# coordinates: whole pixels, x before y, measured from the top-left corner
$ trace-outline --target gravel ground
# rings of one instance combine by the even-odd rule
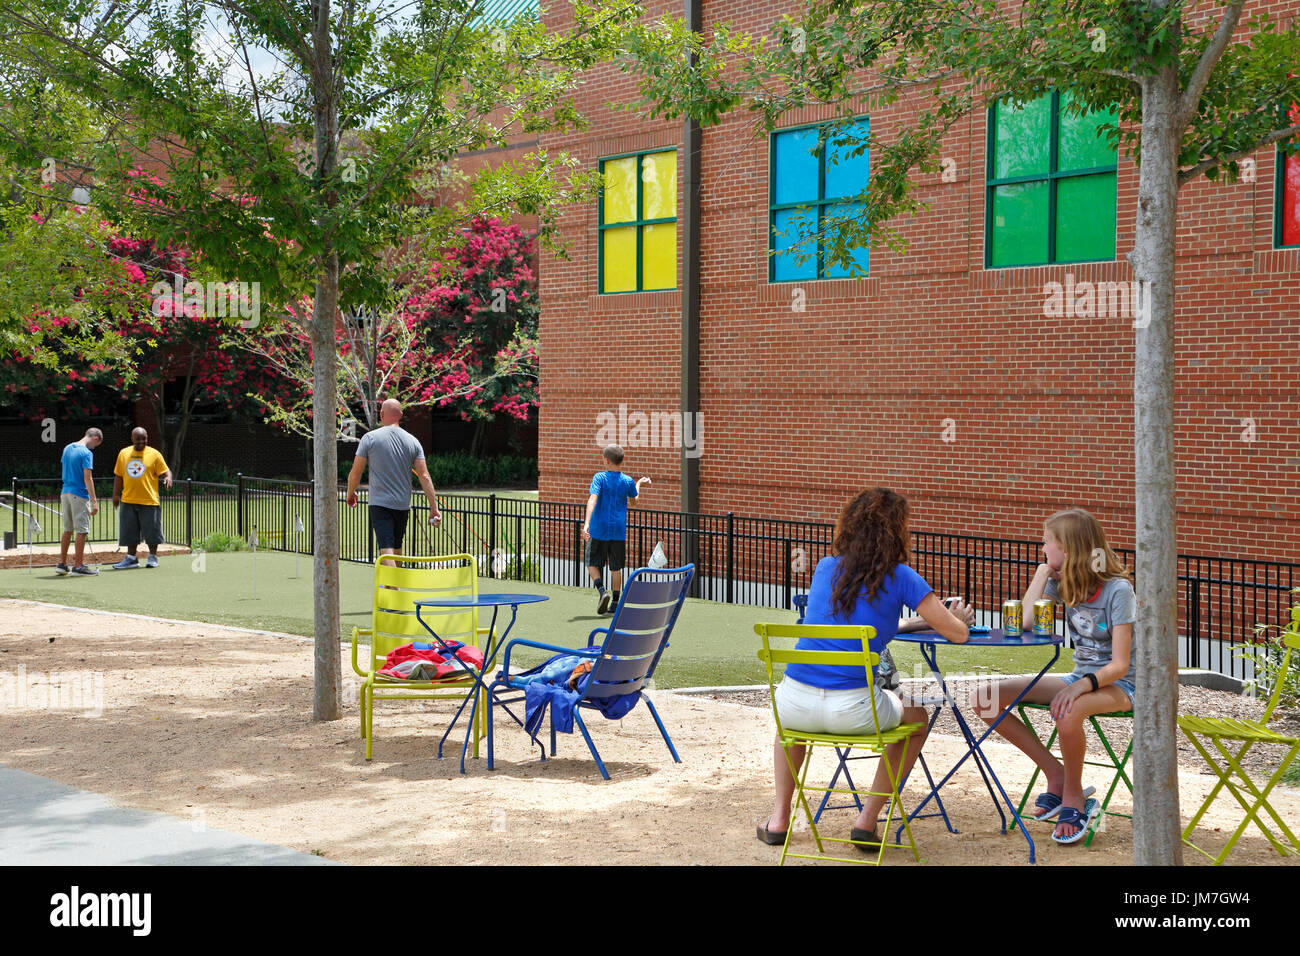
[[[1178,712],[1207,717],[1257,720],[1262,716],[1267,700],[1194,686],[1181,686]],[[1261,774],[1265,780],[1273,773],[1284,751],[1278,746],[1255,746],[1248,752],[1241,763],[1253,777]],[[765,689],[716,693],[702,696],[763,708],[770,708],[770,695]],[[1181,731],[1177,737],[1180,768],[1200,773],[1209,772],[1204,760]],[[1269,727],[1277,732],[1300,737],[1300,713],[1279,707]],[[1131,721],[1100,718],[1101,726],[1115,748],[1123,746],[1131,731]],[[960,731],[950,709],[945,709],[936,723],[935,733],[958,735]],[[1033,711],[1030,717],[1040,736],[1044,739],[1051,733],[1051,720],[1045,711]],[[912,694],[939,695],[938,685],[930,681],[918,691],[915,684],[905,690]],[[1102,749],[1090,741],[1089,753],[1091,758],[1103,756]],[[968,694],[971,683],[964,683],[961,694]],[[1291,785],[1300,786],[1299,780]]]

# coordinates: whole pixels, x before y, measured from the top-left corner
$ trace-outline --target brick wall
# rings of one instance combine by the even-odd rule
[[[909,244],[903,253],[873,248],[870,279],[771,284],[767,281],[768,145],[743,115],[732,115],[703,136],[700,509],[832,521],[845,499],[865,485],[886,484],[910,497],[917,529],[1036,538],[1044,517],[1062,507],[1083,506],[1097,513],[1116,545],[1133,546],[1133,335],[1130,319],[1044,318],[1044,282],[1132,280],[1126,257],[1134,242],[1137,170],[1122,154],[1119,161],[1116,262],[984,270],[986,118],[981,112],[954,129],[941,154],[956,160],[956,182],[929,175],[920,189],[930,209],[900,224]],[[1274,153],[1260,150],[1255,182],[1226,185],[1200,180],[1182,190],[1178,226],[1175,437],[1180,552],[1300,560],[1300,250],[1273,251]],[[675,411],[680,405],[680,292],[597,295],[597,211],[594,203],[567,211],[562,221],[571,259],[541,263],[543,392],[539,453],[542,499],[580,501],[600,464],[597,437],[601,413]],[[593,169],[599,157],[655,147],[678,147],[679,221],[682,214],[681,123],[643,119],[605,106],[634,96],[634,81],[608,65],[591,70],[578,104],[592,122],[585,134],[541,136],[543,148],[570,150]],[[673,448],[629,448],[626,469],[655,478],[644,504],[671,508],[679,505],[679,453]],[[739,28],[763,31],[782,13],[777,4],[705,3],[705,29],[726,19]],[[871,115],[872,131],[889,135],[916,107],[902,101]],[[790,127],[831,117],[806,109],[787,118]],[[1295,16],[1300,1],[1271,4],[1273,15]],[[650,3],[648,13],[680,12],[678,4]],[[802,312],[792,309],[796,286],[805,300]]]

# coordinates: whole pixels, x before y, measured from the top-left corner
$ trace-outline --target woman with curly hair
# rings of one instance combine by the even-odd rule
[[[955,644],[967,641],[970,609],[960,604],[949,611],[919,574],[908,565],[910,545],[907,499],[883,487],[859,493],[845,508],[836,525],[831,555],[819,562],[810,585],[805,625],[872,625],[877,635],[869,641],[871,650],[879,654],[897,633],[902,606],[914,607],[928,625]],[[883,731],[905,722],[927,723],[928,713],[921,707],[905,706],[895,693],[875,685],[863,668],[791,664],[775,692],[775,703],[782,725],[787,729],[858,735],[875,733],[871,695]],[[758,826],[758,839],[773,846],[785,842],[795,784],[790,768],[801,766],[807,747],[790,747],[790,762],[779,742],[774,746],[775,804],[769,819]],[[878,768],[872,789],[879,793],[867,798],[849,836],[866,853],[880,842],[874,830],[891,786],[883,762]],[[887,748],[889,762],[906,776],[920,752],[925,733],[918,733]],[[861,641],[801,639],[796,647],[807,650],[861,650]]]

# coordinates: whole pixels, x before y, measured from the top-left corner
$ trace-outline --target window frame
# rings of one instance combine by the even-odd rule
[[[643,208],[643,185],[641,156],[670,152],[674,154],[674,164],[677,164],[678,146],[657,147],[614,155],[599,157],[597,161],[598,172],[601,177],[601,184],[597,199],[598,227],[597,239],[598,255],[598,295],[622,295],[646,292],[678,291],[680,285],[674,268],[674,284],[669,287],[649,289],[643,288],[643,238],[645,226],[671,223],[675,225],[679,218],[676,214],[677,199],[674,195],[674,215],[668,218],[640,219],[610,223],[604,222],[604,166],[606,162],[633,157],[637,157],[635,210],[639,217]],[[636,260],[635,264],[636,288],[607,292],[604,288],[604,232],[609,229],[632,228],[636,229]],[[680,253],[680,244],[676,247]]]
[[[996,111],[1004,100],[996,100],[987,110],[985,202],[984,269],[1025,268],[1095,262],[1116,261],[1116,251],[1107,259],[1059,260],[1055,258],[1057,233],[1056,226],[1058,184],[1060,180],[1109,173],[1116,173],[1116,205],[1118,201],[1118,151],[1115,164],[1070,170],[1065,172],[1057,171],[1060,124],[1060,91],[1053,88],[1050,113],[1048,173],[1042,174],[994,178],[996,135]],[[1047,260],[1043,262],[1032,262],[993,266],[993,200],[995,189],[1001,186],[1044,181],[1048,182],[1047,237]]]
[[[826,276],[825,240],[822,234],[824,208],[829,205],[841,205],[853,203],[861,191],[850,196],[825,199],[826,167],[828,151],[825,147],[826,140],[819,135],[819,142],[822,146],[818,160],[817,200],[806,200],[776,204],[777,177],[776,172],[776,140],[778,136],[812,128],[824,129],[836,122],[832,120],[802,124],[771,131],[769,135],[768,166],[767,226],[768,282],[773,284],[852,279],[864,279],[870,277],[870,246],[865,247],[868,253],[868,267],[860,276]],[[816,276],[776,279],[777,251],[774,246],[776,213],[780,211],[815,208],[816,214]],[[850,124],[865,122],[870,137],[870,115],[864,114],[852,117]],[[868,183],[870,179],[870,147],[865,153],[868,169]]]
[[[1273,245],[1275,249],[1284,250],[1300,249],[1300,242],[1289,244],[1283,244],[1283,216],[1286,173],[1286,162],[1290,157],[1278,146],[1275,153],[1275,181],[1274,232],[1274,240]],[[1300,150],[1293,157],[1300,164]],[[1300,195],[1296,195],[1296,202],[1300,205]]]

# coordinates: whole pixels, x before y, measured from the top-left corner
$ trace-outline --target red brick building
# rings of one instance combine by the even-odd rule
[[[921,180],[929,210],[900,224],[909,244],[903,253],[872,247],[866,278],[781,278],[769,252],[782,180],[800,188],[789,141],[756,135],[747,115],[736,113],[701,134],[698,368],[698,510],[831,520],[847,497],[864,486],[886,484],[912,499],[917,530],[1034,538],[1048,513],[1071,505],[1096,512],[1116,545],[1133,546],[1133,319],[1105,290],[1094,308],[1054,309],[1045,290],[1095,283],[1130,283],[1138,171],[1125,155],[1108,161],[1065,139],[1067,122],[1049,101],[1038,118],[973,114],[947,138],[943,172]],[[623,436],[631,472],[653,476],[645,506],[675,509],[683,502],[683,456],[665,424],[682,397],[685,141],[681,121],[647,121],[607,106],[634,98],[634,80],[608,65],[591,70],[578,102],[591,127],[583,134],[541,136],[542,148],[572,152],[593,169],[609,159],[605,201],[572,208],[562,221],[571,259],[542,262],[540,492],[543,500],[582,501],[605,439]],[[1300,164],[1269,148],[1238,184],[1195,181],[1180,193],[1177,272],[1177,483],[1179,552],[1300,561]],[[785,9],[775,3],[703,2],[703,28],[729,21],[737,29],[765,32]],[[1016,172],[1023,157],[1007,152],[1025,136],[1056,136],[1043,182],[990,186]],[[885,136],[908,121],[916,104],[903,103],[863,118]],[[788,117],[781,133],[832,119],[830,111],[806,110]],[[1055,182],[1059,163],[1092,170],[1092,181]],[[1057,218],[1042,231],[1031,222],[1052,190]],[[1266,5],[1285,27],[1300,11],[1300,0]],[[677,4],[650,2],[648,15],[682,12]],[[560,27],[563,9],[545,15]],[[993,268],[992,260],[1030,263]]]

